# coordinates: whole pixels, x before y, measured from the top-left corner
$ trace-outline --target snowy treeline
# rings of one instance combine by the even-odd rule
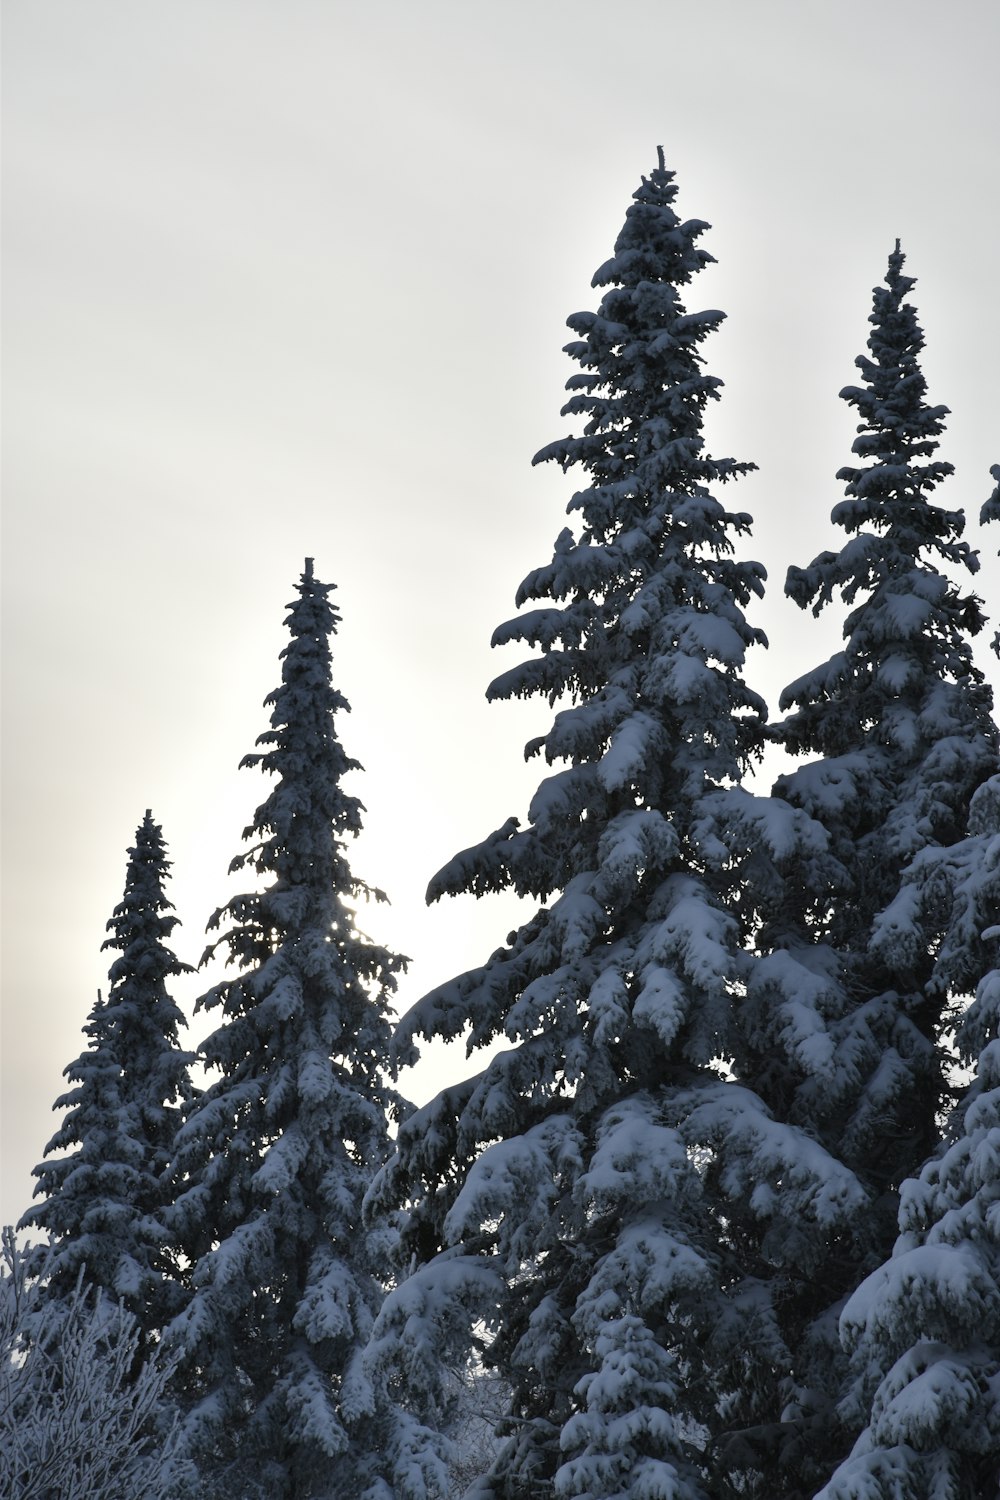
[[[160,1448],[159,1493],[238,1500],[828,1500],[997,1500],[1000,1469],[1000,730],[970,641],[985,625],[963,513],[939,502],[952,466],[936,456],[947,410],[927,403],[918,323],[898,242],[874,296],[857,382],[840,392],[859,420],[835,521],[844,545],[789,570],[785,590],[803,609],[843,611],[843,649],[785,688],[775,722],[744,672],[764,569],[741,555],[751,518],[718,498],[754,464],[706,452],[702,420],[721,390],[702,353],[724,313],[687,309],[688,289],[708,261],[703,222],[677,216],[675,179],[659,156],[595,282],[598,310],[573,315],[566,416],[577,430],[538,453],[576,483],[551,559],[528,574],[494,643],[522,643],[526,659],[490,685],[491,698],[538,695],[554,710],[550,729],[525,748],[544,768],[524,822],[510,816],[431,879],[428,898],[511,889],[535,909],[479,966],[426,994],[393,1030],[389,1006],[404,961],[358,931],[356,902],[381,895],[352,874],[345,850],[363,811],[340,783],[354,766],[337,738],[331,643],[339,618],[308,560],[294,599],[268,728],[244,763],[271,778],[233,867],[256,878],[211,920],[233,973],[197,1001],[214,1028],[195,1052],[181,1049],[165,844],[149,812],[139,827],[107,945],[118,953],[93,1010],[24,1226],[48,1238],[6,1271],[2,1425],[13,1440],[12,1496],[107,1494],[43,1469],[75,1388],[49,1357],[84,1347],[98,1400],[106,1387],[137,1474]],[[394,1090],[422,1038],[467,1039],[468,1075],[415,1111]],[[765,796],[748,781],[768,744],[783,747],[789,767]],[[1000,464],[984,499],[981,521],[1000,516]]]

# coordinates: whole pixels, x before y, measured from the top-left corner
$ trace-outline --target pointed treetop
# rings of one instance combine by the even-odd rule
[[[916,284],[916,278],[902,274],[907,255],[901,250],[901,241],[897,236],[893,249],[888,258],[888,268],[884,285],[873,289],[875,299],[872,312],[869,316],[869,322],[877,325],[889,307],[894,306],[896,310],[909,316],[911,322],[915,325],[915,309],[911,307],[901,307],[902,300]],[[916,332],[919,339],[919,348],[923,348],[922,330],[917,327]],[[890,295],[886,293],[887,287]]]
[[[314,559],[310,557],[305,558],[304,571],[304,578],[310,581],[313,577],[313,567]]]
[[[942,479],[953,473],[953,465],[932,458],[948,412],[947,406],[926,404],[927,384],[918,360],[925,341],[914,305],[905,300],[917,280],[902,273],[905,259],[897,239],[883,284],[874,288],[867,355],[860,355],[854,360],[865,384],[845,386],[839,396],[856,409],[860,421],[851,451],[864,461],[864,467],[846,466],[836,476],[847,482],[846,494],[870,505],[874,492],[898,515],[904,491],[919,504]],[[841,504],[833,514],[836,522],[856,531],[858,524],[876,519],[874,513],[865,509],[849,518],[852,507]],[[957,512],[948,522],[961,534],[961,519]],[[888,524],[892,518],[888,513],[881,518]]]
[[[659,203],[664,201],[672,202],[676,194],[675,173],[666,166],[663,146],[657,146],[657,164],[648,177],[644,175],[639,188],[632,196],[638,202],[648,201],[645,195],[651,191],[654,195],[652,201]]]

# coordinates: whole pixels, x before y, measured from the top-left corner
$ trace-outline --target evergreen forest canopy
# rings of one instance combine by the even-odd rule
[[[928,404],[919,327],[899,242],[875,291],[856,383],[840,391],[858,422],[833,519],[843,544],[787,571],[786,592],[799,606],[842,619],[843,647],[783,690],[776,720],[743,673],[765,572],[742,555],[751,518],[719,497],[755,465],[705,451],[703,417],[722,391],[702,352],[725,315],[694,302],[707,223],[677,216],[675,182],[660,153],[595,281],[598,308],[570,317],[569,434],[537,453],[575,484],[551,557],[528,573],[493,644],[521,643],[525,659],[489,685],[490,698],[540,695],[553,711],[549,729],[525,747],[541,778],[524,820],[509,817],[432,877],[427,897],[513,890],[533,913],[475,968],[432,990],[393,1026],[390,1005],[404,961],[358,930],[357,902],[384,897],[353,874],[346,854],[363,809],[347,791],[330,646],[340,618],[308,559],[292,602],[269,725],[242,764],[268,778],[232,868],[254,878],[208,924],[230,967],[194,1008],[211,1030],[195,1051],[182,1049],[165,842],[148,810],[128,854],[124,893],[108,924],[109,988],[94,1004],[22,1229],[34,1232],[24,1251],[7,1235],[0,1307],[0,1490],[20,1500],[211,1496],[215,1500],[950,1500],[1000,1495],[1000,729],[971,641],[986,625],[962,509],[945,507],[952,467],[937,456],[948,408]],[[424,1038],[467,1038],[467,1076],[415,1110],[394,1087]],[[769,744],[783,748],[789,767],[765,796],[747,778]],[[1000,517],[1000,464],[983,487],[981,522]]]

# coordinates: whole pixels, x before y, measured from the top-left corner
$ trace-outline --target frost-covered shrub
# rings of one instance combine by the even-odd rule
[[[0,1274],[0,1493],[8,1500],[177,1500],[197,1491],[190,1468],[178,1461],[168,1399],[169,1366],[154,1355],[142,1355],[140,1326],[121,1304],[112,1305],[99,1289],[87,1286],[80,1275],[71,1294],[49,1299],[44,1280],[29,1279],[11,1231],[5,1229]]]

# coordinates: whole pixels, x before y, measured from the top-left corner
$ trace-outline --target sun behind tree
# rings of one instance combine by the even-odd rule
[[[204,1062],[218,1073],[185,1123],[178,1139],[176,1231],[193,1265],[190,1303],[168,1331],[168,1344],[181,1350],[185,1437],[211,1495],[303,1500],[307,1497],[389,1497],[384,1480],[407,1447],[407,1421],[378,1400],[362,1369],[362,1351],[382,1294],[375,1275],[380,1244],[361,1224],[361,1196],[389,1149],[388,1122],[404,1108],[382,1073],[390,1041],[389,1002],[405,960],[359,934],[353,909],[358,898],[385,898],[351,874],[343,845],[360,830],[362,805],[340,785],[345,774],[358,768],[339,744],[333,717],[349,706],[332,685],[330,640],[339,618],[308,559],[286,622],[292,637],[282,653],[282,685],[268,697],[271,727],[241,764],[265,771],[275,782],[244,835],[252,846],[233,861],[232,870],[252,869],[261,888],[233,897],[209,924],[223,933],[207,952],[223,946],[238,972],[203,995],[197,1008],[221,1012],[220,1024],[199,1049]]]

